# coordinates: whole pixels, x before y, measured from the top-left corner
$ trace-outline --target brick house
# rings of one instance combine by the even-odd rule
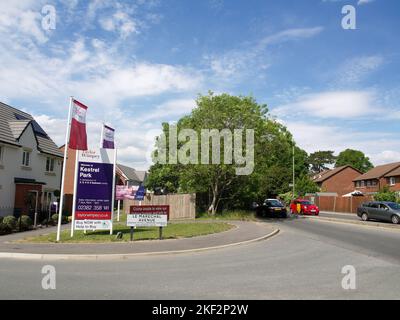
[[[393,191],[400,191],[400,162],[396,162],[379,166],[377,166],[366,173],[354,179],[354,185],[356,189],[364,193],[375,193],[382,189],[383,187],[387,186]]]
[[[354,187],[353,180],[357,178],[362,172],[348,165],[326,170],[313,176],[312,179],[320,188],[322,192],[336,193],[339,195],[343,195],[354,191]]]
[[[60,190],[62,164],[63,156],[56,145],[30,114],[17,109],[0,102],[0,216],[16,214],[27,214],[31,215],[35,212],[39,213],[47,211],[51,202],[55,201],[54,191]]]

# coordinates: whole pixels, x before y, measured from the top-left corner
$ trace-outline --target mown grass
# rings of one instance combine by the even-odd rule
[[[214,216],[207,213],[201,213],[197,215],[197,219],[200,220],[232,220],[249,221],[253,221],[257,220],[257,218],[254,211],[234,210],[236,211],[225,211],[218,213]]]
[[[61,234],[61,242],[66,243],[96,243],[119,242],[123,242],[130,241],[130,227],[126,227],[126,217],[121,216],[121,221],[114,223],[113,235],[109,235],[109,231],[96,231],[84,233],[83,231],[75,231],[73,239],[70,236],[70,230],[64,230]],[[167,227],[163,228],[162,234],[164,239],[168,239],[187,238],[226,231],[234,227],[228,223],[218,222],[203,223],[187,222],[182,223],[169,223]],[[134,240],[151,240],[159,238],[159,228],[155,227],[156,228],[140,228],[134,229]],[[34,237],[29,237],[19,241],[19,242],[40,243],[49,243],[56,242],[56,233],[53,233]],[[116,233],[121,232],[123,236],[120,240],[116,239]]]

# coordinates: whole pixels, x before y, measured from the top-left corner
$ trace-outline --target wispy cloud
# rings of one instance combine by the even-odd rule
[[[255,43],[249,44],[241,48],[231,50],[222,54],[206,55],[204,58],[217,78],[228,78],[237,77],[254,68],[263,70],[268,69],[269,65],[264,56],[261,60],[260,57],[266,53],[266,49],[270,46],[290,41],[295,41],[314,37],[323,31],[323,27],[319,26],[318,27],[306,28],[297,28],[285,30],[262,38]]]
[[[343,86],[358,84],[369,76],[375,71],[379,69],[385,62],[384,57],[380,55],[373,55],[371,56],[363,56],[352,58],[344,62],[339,68],[335,75],[336,80],[334,81],[336,85]]]
[[[305,95],[298,98],[297,101],[276,107],[271,110],[271,112],[279,117],[292,116],[290,117],[305,115],[322,118],[350,119],[354,117],[362,117],[380,112],[374,103],[375,97],[373,93],[368,91],[338,91],[336,92],[325,92]]]
[[[362,5],[374,2],[376,0],[358,0],[357,5]]]

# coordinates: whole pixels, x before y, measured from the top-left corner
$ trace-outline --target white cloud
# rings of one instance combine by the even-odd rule
[[[228,78],[237,77],[244,73],[248,72],[252,67],[256,67],[258,69],[267,69],[269,64],[265,57],[260,58],[265,52],[268,46],[271,46],[280,43],[310,38],[317,35],[323,31],[323,27],[317,26],[319,27],[305,28],[298,28],[285,30],[265,37],[250,46],[248,44],[245,48],[235,49],[227,52],[221,55],[206,55],[204,58],[216,76],[222,78]]]
[[[380,109],[374,104],[375,98],[374,94],[368,91],[338,91],[334,92],[325,92],[305,95],[298,98],[296,102],[291,103],[276,107],[271,110],[271,113],[279,117],[294,116],[302,116],[307,115],[322,118],[334,118],[349,119],[353,117],[360,117],[377,113]]]
[[[120,11],[116,11],[112,16],[107,16],[100,19],[99,22],[102,28],[107,31],[115,31],[119,32],[122,39],[126,39],[130,35],[134,33],[138,34],[139,32],[137,28],[137,23],[124,12]]]
[[[337,84],[344,86],[352,85],[358,83],[368,76],[372,72],[376,70],[384,64],[384,58],[379,55],[374,55],[372,56],[363,56],[350,59],[343,64],[339,69],[336,74],[337,81],[336,79]]]
[[[301,120],[297,121],[291,120],[283,122],[293,134],[296,142],[303,149],[310,153],[320,150],[333,150],[336,155],[340,152],[348,148],[360,150],[368,156],[374,165],[378,165],[387,163],[400,161],[400,152],[395,150],[400,150],[400,142],[394,134],[372,131],[367,132],[358,130],[354,128],[344,125],[319,125]]]
[[[140,118],[143,121],[147,121],[157,119],[177,118],[182,115],[189,114],[196,106],[195,99],[175,99],[165,102],[158,106],[150,113]]]
[[[358,0],[357,5],[362,5],[374,2],[374,0]]]
[[[0,34],[7,34],[9,37],[27,40],[31,41],[32,37],[37,43],[45,43],[48,39],[44,31],[41,27],[41,20],[42,18],[41,11],[44,1],[40,0],[36,1],[32,0],[22,0],[18,1],[0,1]]]

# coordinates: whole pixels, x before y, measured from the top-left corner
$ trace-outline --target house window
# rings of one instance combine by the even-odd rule
[[[363,179],[360,183],[360,187],[363,188],[365,187],[365,182]]]
[[[23,151],[22,165],[28,167],[30,164],[30,152],[25,150],[26,151]]]
[[[390,186],[394,186],[396,183],[396,178],[394,177],[390,177],[389,180],[389,184]]]
[[[370,187],[371,185],[371,180],[367,180],[367,187]]]
[[[46,172],[54,172],[54,158],[47,157],[46,162]]]
[[[378,181],[376,180],[372,180],[372,186],[377,186],[378,185]]]
[[[356,181],[356,187],[359,188],[360,186],[360,181]]]

